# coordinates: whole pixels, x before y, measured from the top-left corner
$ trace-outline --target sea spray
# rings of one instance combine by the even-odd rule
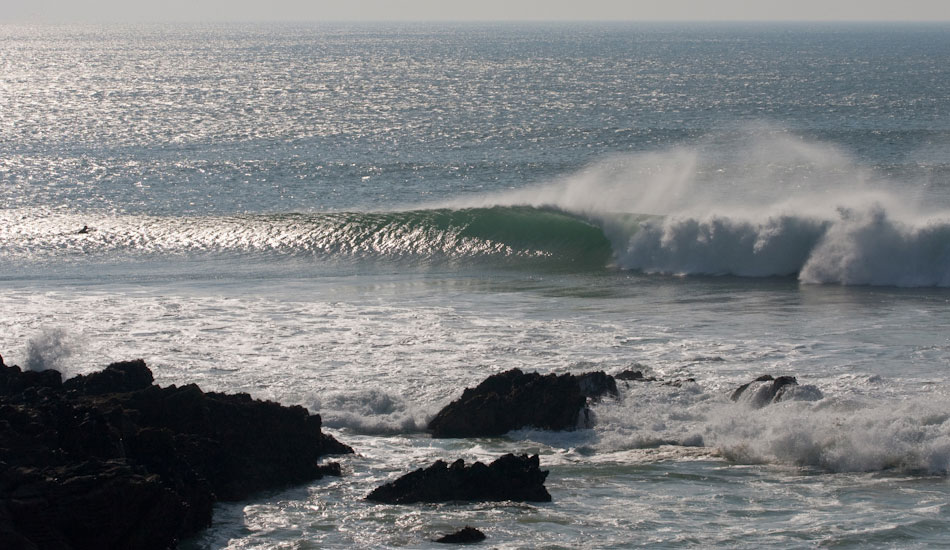
[[[27,342],[27,348],[26,369],[33,371],[41,371],[51,369],[59,370],[67,378],[69,370],[67,359],[74,354],[76,346],[75,340],[65,329],[57,327],[50,327],[42,330]]]
[[[308,396],[303,403],[311,410],[322,411],[323,421],[326,426],[339,429],[344,428],[360,434],[387,435],[411,433],[424,431],[428,417],[435,411],[427,411],[418,404],[413,403],[405,397],[377,388],[361,388],[363,389],[330,391],[318,396]]]

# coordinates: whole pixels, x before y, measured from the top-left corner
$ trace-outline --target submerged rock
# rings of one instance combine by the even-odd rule
[[[655,377],[644,377],[643,372],[639,370],[626,369],[612,376],[616,379],[625,381],[648,382],[658,381]]]
[[[776,378],[770,375],[763,375],[751,382],[743,385],[736,389],[729,398],[733,401],[740,401],[745,402],[756,408],[760,408],[770,404],[786,400],[802,400],[811,401],[820,399],[824,396],[817,387],[809,385],[799,385],[797,379],[791,376],[780,376]]]
[[[434,540],[434,542],[441,543],[468,544],[480,542],[486,539],[486,536],[479,530],[469,526],[467,526],[462,529],[454,533],[446,535]]]
[[[551,430],[569,430],[577,428],[579,424],[589,424],[588,399],[597,399],[604,395],[617,395],[616,383],[612,377],[602,372],[585,373],[581,375],[524,373],[517,368],[489,377],[474,388],[466,388],[461,397],[438,412],[428,424],[428,430],[437,438],[488,437],[499,436],[516,429],[530,427]]]
[[[533,456],[507,454],[486,465],[478,461],[467,467],[461,458],[450,465],[440,459],[428,467],[418,469],[373,490],[365,499],[376,502],[394,504],[407,504],[423,502],[474,501],[514,501],[551,502],[551,496],[543,485],[549,471],[540,470],[538,454]]]
[[[626,387],[630,387],[629,382],[660,382],[660,379],[653,377],[645,377],[641,370],[626,369],[613,375],[615,379],[627,382]],[[696,383],[694,378],[690,377],[683,379],[677,379],[662,381],[663,385],[676,387],[678,388],[688,384]]]
[[[320,456],[353,452],[321,430],[321,418],[301,408],[252,399],[248,394],[205,393],[195,385],[160,387],[152,385],[153,375],[142,360],[110,364],[104,371],[63,381],[58,371],[22,372],[19,367],[0,366],[0,548],[119,548],[166,549],[210,523],[214,501],[244,499],[255,493],[340,474],[339,464],[319,465]]]

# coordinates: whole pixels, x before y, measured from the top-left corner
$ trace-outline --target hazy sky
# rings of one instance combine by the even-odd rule
[[[115,20],[194,21],[270,21],[409,20],[664,20],[763,20],[950,21],[950,0],[474,0],[462,2],[450,0],[353,0],[335,1],[305,0],[0,0],[0,21],[44,20],[59,21]]]

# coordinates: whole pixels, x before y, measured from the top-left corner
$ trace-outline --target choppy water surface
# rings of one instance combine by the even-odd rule
[[[947,544],[950,455],[950,289],[950,30],[944,26],[585,25],[214,26],[206,27],[0,27],[0,351],[7,362],[84,373],[113,361],[143,356],[161,384],[188,384],[306,405],[359,454],[341,459],[347,476],[219,507],[214,525],[187,548],[427,547],[435,536],[472,524],[486,532],[493,547],[929,547]],[[621,397],[596,404],[597,427],[560,434],[523,429],[498,439],[431,440],[424,424],[440,407],[488,375],[515,367],[543,372],[640,369],[663,380],[694,380],[677,385],[621,383]],[[489,459],[508,451],[540,453],[553,503],[372,506],[361,498],[384,480],[439,459]],[[764,373],[792,375],[821,391],[759,410],[727,399],[733,388]]]

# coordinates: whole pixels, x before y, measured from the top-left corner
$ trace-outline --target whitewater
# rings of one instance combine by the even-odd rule
[[[947,545],[950,520],[950,148],[950,28],[938,25],[340,25],[0,27],[5,77],[0,96],[0,348],[5,363],[81,375],[118,360],[144,358],[160,385],[187,384],[305,406],[357,454],[341,459],[345,476],[217,507],[213,526],[181,548],[431,548],[435,537],[470,524],[485,532],[491,547],[929,548]],[[594,404],[594,427],[557,433],[525,428],[500,438],[436,440],[424,433],[427,420],[466,388],[509,368],[546,373],[639,370],[656,382],[619,382],[620,395]],[[382,482],[439,459],[490,460],[506,452],[539,453],[553,502],[391,506],[366,503],[362,498]],[[732,391],[764,374],[796,376],[801,387],[783,401],[757,409],[751,393],[733,403]]]

